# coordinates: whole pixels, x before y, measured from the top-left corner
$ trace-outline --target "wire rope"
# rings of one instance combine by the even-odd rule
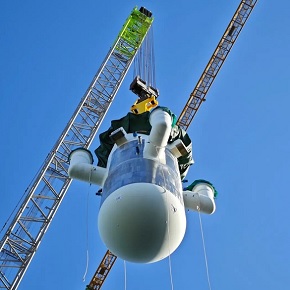
[[[24,197],[25,197],[27,193],[31,188],[32,183],[35,182],[36,178],[39,174],[44,166],[44,165],[48,159],[50,155],[48,154],[35,174],[30,182],[26,188],[24,192],[17,203],[15,207],[12,211],[11,213],[4,224],[1,230],[0,231],[0,235],[4,229],[9,222],[9,221],[14,214],[17,209],[18,209],[20,204],[23,199],[24,202]]]
[[[154,35],[153,26],[150,32],[151,34],[151,63],[152,79],[151,84],[155,89],[156,87],[156,80],[155,63],[155,58],[154,41]]]
[[[203,248],[205,262],[206,270],[208,285],[210,290],[212,289],[211,286],[209,272],[208,262],[207,257],[206,249],[204,236],[202,222],[200,211],[200,206],[201,205],[197,206],[197,208],[199,216],[199,220],[201,233]],[[198,195],[198,200],[199,198],[199,193]]]
[[[94,169],[93,167],[90,172],[89,179],[89,185],[87,193],[87,197],[86,212],[86,264],[85,271],[83,277],[83,282],[85,282],[87,273],[88,272],[89,260],[89,197],[91,185],[91,180],[92,172]]]
[[[147,86],[151,86],[156,89],[155,68],[155,63],[153,33],[153,26],[152,26],[146,36],[139,50],[138,51],[133,63],[134,64],[133,75],[133,79],[137,76],[139,76],[142,80],[146,82]]]
[[[127,288],[127,271],[126,266],[126,262],[124,259],[124,290],[128,289]]]
[[[170,250],[170,210],[167,210],[167,222],[166,220],[167,226],[168,244],[168,253],[169,253],[168,257],[168,261],[170,280],[171,290],[174,290],[173,278],[172,271],[171,253]],[[159,164],[160,162],[161,170],[162,174],[164,183],[165,185],[165,178],[164,167],[160,159],[160,154],[159,156],[160,149],[164,149],[165,151],[165,147],[160,147],[153,144],[155,148],[158,158]],[[168,198],[168,191],[163,187],[165,194],[166,204],[169,205]],[[165,152],[164,153],[165,155]],[[169,207],[170,209],[170,206]]]

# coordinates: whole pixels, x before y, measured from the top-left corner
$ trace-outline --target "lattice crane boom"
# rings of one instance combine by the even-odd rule
[[[105,280],[111,269],[117,258],[117,256],[112,253],[108,250],[107,251],[102,260],[93,277],[90,282],[90,284],[86,286],[86,290],[100,290]]]
[[[178,119],[177,123],[182,129],[187,130],[190,124],[205,98],[208,91],[236,40],[257,2],[257,0],[242,0],[224,33],[215,50],[201,76],[190,96],[185,106]],[[109,267],[101,274],[103,267],[103,260],[109,258],[109,257],[115,261],[118,258],[108,250],[104,256],[104,257],[90,283],[90,284],[98,288],[87,288],[87,290],[96,289],[100,289],[109,273],[113,265]]]
[[[205,99],[206,95],[210,88],[225,60],[252,11],[257,1],[258,0],[242,0],[239,5],[235,13],[230,22],[217,46],[208,63],[190,96],[185,106],[178,119],[177,123],[182,129],[187,130],[202,103]]]
[[[48,155],[40,171],[27,191],[26,195],[15,216],[0,242],[0,289],[6,289],[13,290],[17,288],[29,265],[62,200],[71,182],[68,173],[69,162],[68,157],[71,151],[78,147],[88,148],[93,140],[125,76],[153,21],[151,12],[142,7],[140,10],[134,9],[126,21],[113,46],[109,51],[105,59],[64,130],[52,150]]]

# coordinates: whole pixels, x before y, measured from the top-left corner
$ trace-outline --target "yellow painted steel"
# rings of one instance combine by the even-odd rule
[[[135,114],[141,114],[145,112],[149,111],[153,108],[157,107],[158,105],[158,101],[157,101],[155,96],[151,96],[146,99],[142,101],[141,101],[138,99],[131,107],[131,112]]]
[[[205,98],[208,91],[216,77],[219,71],[236,40],[257,2],[257,0],[242,0],[239,5],[236,11],[217,46],[208,63],[200,78],[190,96],[185,106],[178,119],[177,123],[182,129],[187,130],[201,105],[206,99]]]
[[[86,286],[86,290],[95,290],[100,289],[110,271],[110,270],[112,267],[117,258],[117,257],[108,250],[107,251],[102,260],[93,277],[90,282],[90,284]]]

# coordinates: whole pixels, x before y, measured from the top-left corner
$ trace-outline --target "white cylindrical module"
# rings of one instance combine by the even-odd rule
[[[183,196],[185,208],[191,209],[195,211],[199,211],[208,214],[213,214],[216,208],[214,198],[214,190],[210,184],[201,182],[197,184],[196,184],[191,191],[187,190],[183,192]]]
[[[73,166],[76,164],[85,163],[89,164],[93,164],[93,158],[92,153],[88,150],[84,148],[77,148],[70,153],[69,157],[70,165]]]
[[[174,251],[179,245],[184,237],[186,226],[186,220],[182,194],[182,187],[176,158],[171,154],[169,150],[165,150],[166,163],[164,164],[155,160],[144,158],[143,153],[145,141],[133,140],[118,147],[111,153],[108,176],[104,184],[101,204],[98,219],[98,226],[100,235],[103,241],[110,251],[125,260],[138,263],[150,263],[158,261],[166,257]]]
[[[107,172],[106,168],[101,167],[92,165],[93,159],[91,152],[89,150],[82,148],[77,148],[71,152],[69,156],[69,160],[70,164],[68,169],[68,173],[70,177],[76,179],[84,181],[102,186],[106,177]]]
[[[156,108],[151,112],[149,120],[152,128],[144,149],[144,158],[156,159],[160,162],[165,163],[165,147],[167,144],[170,135],[171,129],[172,120],[171,116],[167,112],[160,108]]]

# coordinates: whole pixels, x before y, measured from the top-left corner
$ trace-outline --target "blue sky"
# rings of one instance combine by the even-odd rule
[[[290,280],[289,188],[290,152],[289,108],[290,104],[290,76],[289,1],[283,0],[278,2],[260,0],[232,50],[188,132],[192,140],[195,163],[188,174],[188,180],[203,178],[212,181],[219,192],[216,214],[202,217],[211,285],[213,289],[257,290],[288,289]],[[0,178],[1,186],[0,226],[3,225],[61,133],[122,26],[134,6],[145,6],[154,13],[154,35],[157,85],[160,92],[159,102],[179,115],[183,107],[240,1],[211,0],[199,1],[86,1],[13,1],[1,0],[0,8],[0,112],[2,167]],[[76,181],[71,186],[22,281],[19,289],[85,289],[106,250],[99,237],[97,229],[97,217],[100,200],[94,195],[98,188]],[[181,245],[171,257],[172,276],[174,289],[208,289],[198,214],[193,212],[187,212],[187,232]],[[126,263],[127,289],[141,290],[170,289],[169,261],[166,259],[158,263],[147,265]],[[135,96],[128,89],[134,73],[130,70],[99,132],[106,130],[111,120],[125,115],[135,100]],[[124,262],[118,259],[102,289],[124,289]],[[86,282],[82,281],[86,266],[87,242],[89,246],[89,264]],[[97,137],[90,149],[98,147]]]

